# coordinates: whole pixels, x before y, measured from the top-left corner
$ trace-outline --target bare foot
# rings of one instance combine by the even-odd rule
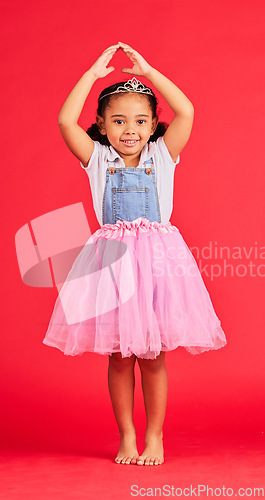
[[[154,435],[156,434],[150,435],[146,439],[146,446],[143,452],[137,459],[137,465],[161,465],[164,461],[163,437],[162,432],[160,436]]]
[[[139,455],[136,444],[136,439],[135,435],[129,435],[121,437],[119,450],[116,459],[115,457],[115,462],[117,463],[128,464],[136,464],[137,459]]]

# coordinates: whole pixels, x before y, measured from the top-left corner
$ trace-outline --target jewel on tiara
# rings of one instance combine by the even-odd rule
[[[104,97],[111,94],[127,92],[134,92],[152,95],[154,95],[151,89],[147,87],[134,77],[132,79],[127,81],[123,86],[119,86],[115,91],[108,93],[100,97],[99,101],[100,100]]]

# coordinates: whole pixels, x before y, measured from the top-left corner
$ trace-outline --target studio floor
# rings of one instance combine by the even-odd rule
[[[264,434],[246,431],[237,434],[217,431],[208,433],[183,431],[171,436],[164,436],[165,454],[165,463],[159,466],[118,465],[113,461],[117,451],[117,434],[113,438],[113,442],[103,434],[97,445],[86,442],[77,444],[75,450],[62,450],[36,449],[32,445],[30,449],[6,449],[1,451],[1,467],[0,500],[16,499],[20,500],[67,499],[123,499],[149,497],[174,497],[183,498],[190,497],[223,498],[240,496],[253,498],[265,496],[265,459]]]

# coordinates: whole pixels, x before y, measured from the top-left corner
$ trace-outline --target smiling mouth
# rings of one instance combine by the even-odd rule
[[[124,144],[132,145],[136,144],[139,140],[123,140],[120,142],[126,143]]]

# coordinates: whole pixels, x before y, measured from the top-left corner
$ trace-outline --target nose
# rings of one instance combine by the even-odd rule
[[[124,133],[129,134],[135,134],[134,125],[134,121],[128,119],[127,122],[124,127]]]

